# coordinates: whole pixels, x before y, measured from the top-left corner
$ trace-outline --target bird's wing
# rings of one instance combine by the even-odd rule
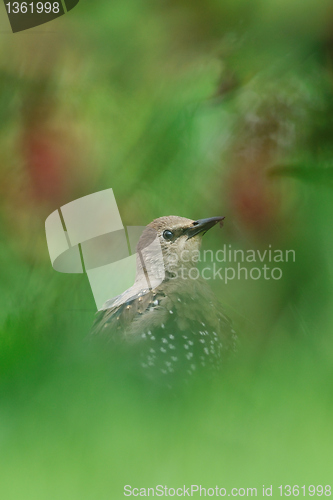
[[[141,336],[150,331],[159,331],[162,337],[165,331],[178,334],[186,334],[218,336],[223,351],[236,351],[237,337],[230,319],[225,315],[218,300],[206,284],[194,282],[190,288],[187,283],[182,287],[171,282],[152,290],[142,290],[133,294],[126,292],[114,300],[107,303],[108,307],[98,312],[91,331],[91,335],[113,339],[120,339],[124,341],[137,341],[145,337]]]
[[[122,338],[126,339],[134,337],[133,335],[126,335],[134,321],[144,313],[153,304],[156,294],[153,290],[141,290],[134,293],[125,293],[115,298],[114,301],[108,301],[108,307],[104,309],[99,310],[96,314],[95,320],[90,333],[95,336],[105,336],[109,338]]]
[[[183,287],[178,283],[169,282],[157,288],[151,292],[149,307],[147,307],[144,314],[136,314],[128,328],[128,335],[135,338],[140,337],[144,332],[160,330],[162,324],[162,329],[181,334],[200,334],[207,331],[209,335],[216,335],[219,339],[223,347],[223,351],[235,351],[237,344],[237,337],[231,321],[224,312],[219,301],[206,283],[196,281],[190,286],[185,282]]]

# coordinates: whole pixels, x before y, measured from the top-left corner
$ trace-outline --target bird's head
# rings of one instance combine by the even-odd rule
[[[178,268],[182,267],[189,268],[196,265],[197,259],[202,237],[207,231],[218,223],[222,224],[224,217],[213,217],[205,219],[193,220],[177,216],[166,216],[154,220],[146,227],[142,234],[137,247],[137,251],[140,258],[138,262],[139,267],[146,269],[151,268],[156,275],[156,270],[161,274],[162,268],[166,276],[172,276]]]

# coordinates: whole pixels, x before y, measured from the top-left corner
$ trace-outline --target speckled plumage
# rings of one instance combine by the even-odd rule
[[[218,300],[207,284],[202,278],[194,279],[178,275],[177,271],[180,265],[185,265],[185,270],[189,271],[196,264],[191,257],[193,251],[199,249],[203,233],[223,218],[215,218],[198,221],[172,216],[157,219],[147,226],[140,239],[137,249],[137,276],[133,287],[114,299],[107,302],[98,313],[91,334],[105,339],[122,341],[139,346],[140,358],[140,365],[152,378],[176,375],[188,376],[202,369],[219,369],[224,354],[235,350],[237,338],[230,321],[224,314]],[[161,246],[165,275],[162,283],[151,289],[147,288],[146,266],[139,254],[151,240],[152,229]],[[185,249],[188,260],[174,263],[175,252],[180,256]],[[174,235],[173,240],[166,241],[163,235],[166,230]],[[156,274],[161,271],[155,266],[149,266]],[[154,256],[148,255],[147,259],[153,262]]]

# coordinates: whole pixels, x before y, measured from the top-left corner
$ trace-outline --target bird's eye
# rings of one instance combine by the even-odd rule
[[[166,230],[163,232],[163,236],[165,240],[170,241],[173,237],[174,236],[173,232],[169,230]]]

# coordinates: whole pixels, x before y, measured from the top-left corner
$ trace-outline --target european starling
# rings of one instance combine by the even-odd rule
[[[223,217],[214,217],[196,221],[176,216],[167,216],[156,219],[145,228],[137,246],[137,271],[134,285],[119,296],[106,302],[98,313],[92,329],[93,335],[111,340],[123,340],[126,344],[138,346],[140,365],[153,378],[168,378],[179,375],[188,377],[201,369],[219,369],[225,353],[235,350],[237,338],[230,321],[225,315],[218,300],[196,268],[196,262],[203,234],[218,222],[222,225]]]

